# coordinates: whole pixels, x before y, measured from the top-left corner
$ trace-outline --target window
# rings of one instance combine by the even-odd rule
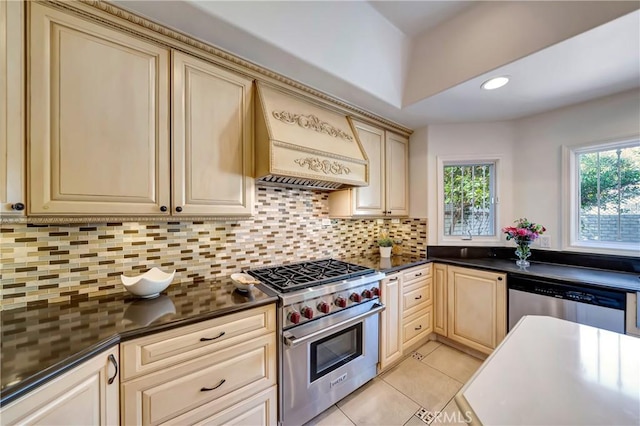
[[[637,254],[640,249],[640,140],[633,140],[572,149],[570,153],[570,177],[573,187],[570,199],[572,204],[570,245],[575,247],[596,248],[615,250],[632,250]]]
[[[495,194],[495,162],[479,162],[442,162],[442,172],[443,204],[443,233],[445,237],[455,237],[470,238],[474,236],[496,236]]]

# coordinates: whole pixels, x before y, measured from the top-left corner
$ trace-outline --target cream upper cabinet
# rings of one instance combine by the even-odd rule
[[[409,141],[408,139],[399,135],[388,132],[386,132],[386,207],[387,215],[394,216],[407,216],[409,211],[408,194],[408,163]]]
[[[453,340],[484,353],[488,354],[493,351],[506,335],[507,328],[506,315],[506,274],[496,273],[460,267],[448,266],[447,322],[448,337]]]
[[[353,190],[353,215],[370,215],[381,216],[385,214],[386,209],[385,190],[386,192],[385,179],[385,134],[384,130],[358,122],[352,121],[361,143],[367,155],[369,162],[369,186],[365,187],[361,187]]]
[[[172,113],[173,211],[173,215],[251,215],[254,203],[253,155],[252,151],[253,137],[252,80],[224,70],[209,63],[178,52],[173,52],[173,108]]]
[[[434,264],[433,268],[434,272],[433,282],[434,284],[434,332],[441,335],[446,336],[447,334],[447,265],[439,264]]]
[[[408,202],[408,139],[404,137],[358,121],[351,120],[369,160],[369,186],[333,192],[329,195],[329,201],[330,217],[377,216],[407,216],[409,211]]]
[[[25,142],[24,63],[24,3],[20,1],[0,1],[0,8],[0,215],[25,215],[25,203]]]
[[[118,350],[117,346],[92,358],[15,401],[3,406],[0,412],[0,417],[3,425],[119,425],[119,397]]]
[[[403,337],[402,334],[402,273],[397,273],[388,276],[382,280],[380,289],[381,291],[380,300],[387,308],[380,314],[380,339],[379,362],[379,371],[382,371],[392,364],[402,356]]]
[[[33,2],[30,6],[29,48],[30,52],[30,112],[29,188],[30,200],[27,206],[29,214],[44,215],[169,214],[170,195],[169,134],[169,51],[157,45]]]

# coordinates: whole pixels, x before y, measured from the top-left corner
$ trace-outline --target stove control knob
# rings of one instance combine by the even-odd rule
[[[342,297],[338,297],[335,301],[335,305],[341,308],[345,308],[347,305],[347,300]]]
[[[330,308],[331,309],[329,304],[325,302],[320,302],[317,307],[318,311],[323,312],[321,313],[327,314],[330,312]]]
[[[350,300],[356,303],[360,303],[362,301],[362,297],[360,294],[356,293],[352,293],[350,297]]]
[[[372,294],[377,297],[381,296],[380,295],[380,291],[378,287],[373,287],[371,290]]]
[[[371,290],[365,289],[362,293],[362,297],[368,299],[372,298],[373,296],[373,294]]]
[[[289,321],[294,324],[298,324],[300,322],[301,318],[301,316],[299,312],[293,311],[295,312],[290,312],[288,316]]]
[[[308,319],[312,319],[313,318],[314,312],[312,308],[306,306],[301,309],[301,311],[302,315],[306,318]]]

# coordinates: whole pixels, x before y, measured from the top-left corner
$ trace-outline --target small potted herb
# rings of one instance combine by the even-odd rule
[[[391,238],[387,237],[381,237],[378,241],[378,245],[380,249],[380,256],[383,258],[388,258],[391,256],[391,252],[393,244],[393,240]]]

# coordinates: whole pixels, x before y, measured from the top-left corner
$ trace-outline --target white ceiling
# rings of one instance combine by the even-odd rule
[[[467,81],[406,108],[407,112],[426,119],[431,123],[489,121],[495,121],[515,119],[629,90],[640,87],[640,11],[636,11],[606,24],[559,43],[536,53]],[[482,83],[493,76],[510,76],[510,82],[502,88],[490,91],[479,89]]]
[[[414,129],[428,124],[448,122],[495,121],[518,118],[640,87],[640,11],[633,12],[459,84],[408,106],[403,96],[413,44],[431,35],[432,30],[442,28],[458,16],[471,17],[485,2],[453,1],[354,1],[335,2],[223,1],[192,0],[176,1],[141,1],[115,0],[116,4],[178,29],[294,79]],[[509,74],[512,83],[494,92],[480,91],[479,86],[487,77]],[[474,20],[475,30],[492,31],[482,27],[483,20]]]
[[[464,9],[478,2],[467,1],[378,1],[369,1],[370,4],[398,29],[408,36],[416,36],[450,18]]]

